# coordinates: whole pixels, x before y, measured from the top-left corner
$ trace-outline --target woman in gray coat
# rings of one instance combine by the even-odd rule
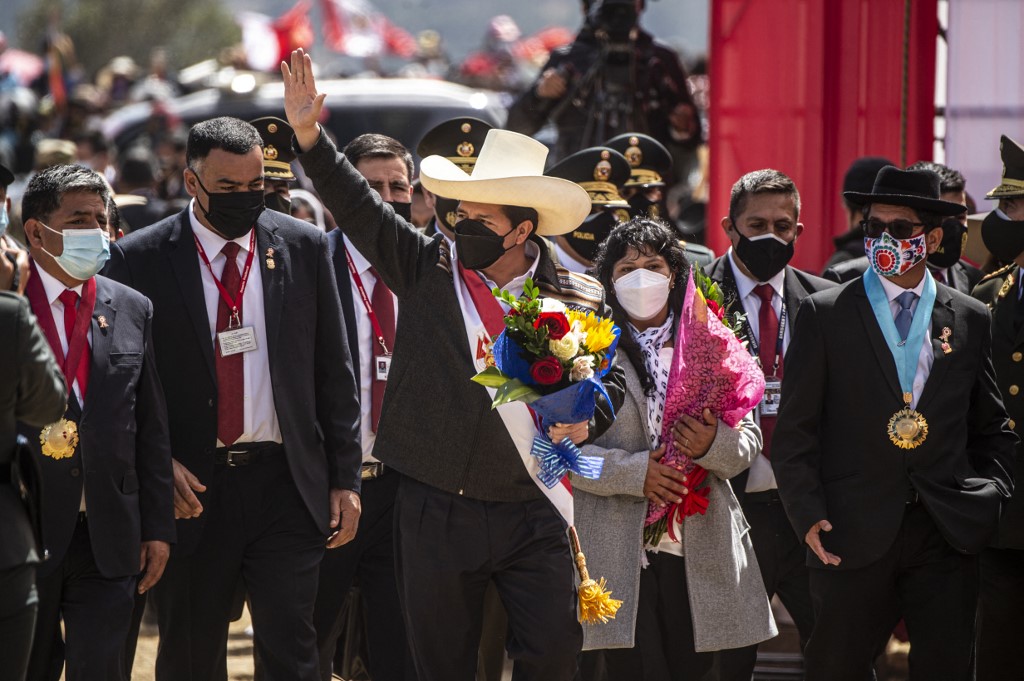
[[[701,420],[683,416],[672,429],[676,447],[708,470],[709,506],[705,514],[691,515],[674,527],[675,542],[666,531],[656,546],[643,546],[644,522],[649,501],[665,505],[680,501],[686,479],[680,471],[658,462],[665,450],[659,439],[675,329],[685,290],[687,265],[682,248],[668,226],[641,217],[614,228],[599,253],[595,267],[622,332],[617,360],[625,372],[628,393],[612,427],[582,453],[604,458],[603,474],[596,481],[573,476],[575,523],[593,573],[603,575],[623,604],[615,619],[605,624],[585,625],[585,650],[603,650],[584,656],[584,679],[588,669],[600,667],[595,658],[601,655],[608,681],[699,679],[712,667],[713,651],[756,644],[777,634],[744,517],[727,480],[748,467],[761,450],[761,433],[748,414],[735,429],[720,422],[706,409]]]

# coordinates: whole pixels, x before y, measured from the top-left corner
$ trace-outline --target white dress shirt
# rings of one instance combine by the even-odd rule
[[[348,269],[355,314],[359,353],[360,400],[361,414],[361,432],[363,456],[363,462],[374,462],[379,461],[372,454],[376,435],[372,428],[372,385],[376,375],[373,356],[370,352],[371,343],[378,351],[379,346],[374,339],[375,335],[369,316],[350,270]],[[370,271],[371,265],[352,244],[347,237],[343,237],[345,246],[352,258],[352,262],[359,276],[368,298],[372,300],[378,278]],[[396,322],[398,311],[398,298],[392,293]],[[393,348],[388,349],[393,352]]]
[[[256,253],[242,298],[242,327],[253,327],[256,339],[257,350],[244,353],[244,383],[243,432],[236,442],[283,442],[276,411],[270,373],[261,268],[264,260]],[[196,217],[193,198],[188,213],[193,231],[210,261],[210,269],[203,261],[202,256],[197,253],[212,342],[216,337],[217,312],[222,297],[213,276],[221,278],[227,259],[221,251],[227,240],[203,226]],[[240,247],[236,259],[239,272],[243,274],[250,244],[250,232],[234,240]],[[218,446],[225,445],[218,440]]]
[[[570,271],[575,273],[586,274],[590,267],[580,262],[560,245],[557,240],[551,240],[561,265]]]
[[[934,354],[931,341],[931,323],[929,319],[928,329],[922,342],[918,357],[917,369],[913,384],[913,400],[910,406],[916,408],[934,361]],[[889,301],[894,320],[901,310],[897,297],[908,290],[913,291],[917,296],[911,306],[912,313],[916,314],[917,307],[924,289],[925,281],[924,277],[914,289],[904,289],[895,284],[885,277],[878,276],[886,296]]]
[[[746,320],[751,332],[760,344],[767,343],[776,344],[776,339],[762,339],[760,335],[759,320],[761,300],[754,291],[755,287],[761,283],[744,274],[736,264],[731,247],[728,253],[729,263],[736,281],[738,296],[746,316]],[[753,493],[778,489],[771,463],[762,453],[751,463],[745,492]],[[782,321],[785,268],[767,282],[773,289],[772,305],[778,320]],[[791,315],[793,311],[787,311],[786,326],[783,339],[783,358],[788,348],[791,337]],[[757,422],[760,424],[760,413],[757,409]]]
[[[513,297],[518,298],[523,294],[526,278],[534,278],[536,270],[538,266],[540,257],[540,248],[534,241],[527,241],[525,247],[525,253],[527,258],[532,258],[532,262],[527,272],[509,281],[504,287],[499,287],[509,292]],[[497,284],[485,276],[481,273],[483,279],[490,289],[496,288]],[[504,301],[496,299],[501,304],[503,311],[507,313],[510,308]]]

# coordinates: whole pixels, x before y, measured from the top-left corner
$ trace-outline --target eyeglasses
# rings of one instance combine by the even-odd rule
[[[876,218],[861,220],[860,225],[865,234],[868,238],[877,238],[881,237],[882,233],[887,231],[890,235],[897,239],[910,239],[914,234],[915,228],[920,227],[924,227],[925,223],[913,222],[903,219],[898,219],[887,222],[882,221]]]

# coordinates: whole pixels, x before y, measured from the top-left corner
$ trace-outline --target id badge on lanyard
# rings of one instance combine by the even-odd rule
[[[777,417],[781,400],[782,381],[777,375],[782,356],[787,312],[785,305],[783,305],[779,326],[779,331],[776,341],[775,361],[773,368],[761,367],[765,374],[765,388],[763,396],[758,406],[758,413],[760,417]],[[748,324],[748,336],[752,341],[748,346],[755,359],[760,357],[759,346]]]

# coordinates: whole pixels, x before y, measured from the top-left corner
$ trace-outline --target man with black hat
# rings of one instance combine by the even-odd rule
[[[844,198],[847,192],[870,192],[876,175],[881,168],[893,163],[884,157],[861,157],[854,160],[845,173],[842,186],[844,211],[847,219],[846,231],[833,239],[836,250],[826,263],[825,270],[839,263],[864,256],[863,235],[859,225],[862,218],[861,207]]]
[[[608,147],[592,147],[572,154],[545,172],[547,176],[566,179],[577,184],[586,191],[591,201],[590,215],[574,230],[566,234],[555,236],[553,242],[559,263],[571,271],[585,274],[592,268],[594,256],[598,248],[617,223],[629,221],[629,204],[620,196],[619,191],[630,178],[630,165],[622,154]]]
[[[289,165],[296,157],[291,148],[292,129],[287,122],[275,117],[262,117],[249,122],[257,129],[262,141],[264,180],[264,200],[266,207],[286,215],[290,215],[290,184],[297,179]]]
[[[981,303],[946,286],[937,286],[924,261],[942,243],[942,218],[960,214],[964,206],[941,200],[939,176],[927,170],[905,171],[889,166],[880,171],[870,193],[846,193],[848,200],[867,206],[863,225],[871,268],[861,278],[803,300],[785,373],[772,461],[782,500],[794,528],[807,543],[811,593],[815,604],[815,627],[804,653],[807,679],[858,680],[870,678],[872,662],[901,616],[906,621],[910,640],[910,681],[972,678],[979,554],[995,532],[1002,504],[1011,496],[1014,436],[998,391],[991,356],[990,315]]]
[[[966,239],[967,201],[964,176],[959,172],[942,164],[925,161],[920,161],[908,167],[908,170],[926,170],[936,173],[940,178],[940,199],[965,206],[960,216],[946,217],[942,222],[943,240],[935,252],[929,254],[927,260],[929,269],[937,282],[950,286],[969,295],[981,278],[981,270],[960,258],[963,246]],[[861,276],[870,266],[866,255],[828,267],[822,274],[824,278],[841,284]],[[858,224],[857,231],[863,233]]]
[[[1021,294],[1022,267],[1024,260],[1024,149],[1004,135],[1001,140],[1001,153],[1004,166],[1002,182],[985,197],[999,200],[999,207],[988,214],[982,223],[981,234],[986,246],[998,260],[1010,264],[984,278],[972,294],[992,311],[992,351],[997,380],[1010,420],[1009,425],[1019,435],[1024,433],[1024,396],[1020,393],[1024,380],[1024,305]],[[1024,622],[1024,538],[1024,492],[1017,491],[1004,511],[995,540],[981,553],[980,564],[981,584],[979,602],[977,648],[977,680],[986,681],[1024,677],[1024,657],[1020,653],[1017,633]],[[1024,473],[1024,448],[1017,446],[1013,470],[1018,481]]]

